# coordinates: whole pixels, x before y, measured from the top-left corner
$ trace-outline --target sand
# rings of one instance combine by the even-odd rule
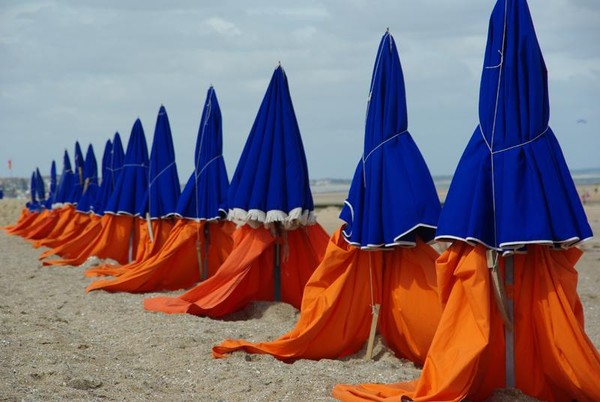
[[[243,338],[254,341],[275,339],[293,327],[299,312],[285,303],[257,302],[221,321],[189,315],[168,315],[148,312],[142,309],[142,299],[159,293],[145,295],[101,292],[85,293],[84,288],[93,280],[82,275],[85,267],[42,267],[37,258],[41,253],[20,237],[0,234],[0,401],[54,401],[61,400],[108,401],[333,401],[330,390],[337,383],[395,382],[418,377],[420,370],[410,362],[396,358],[377,338],[373,360],[364,360],[364,351],[340,360],[298,361],[292,364],[283,363],[270,356],[236,353],[225,359],[212,359],[211,347],[226,338]],[[586,252],[577,266],[580,276],[579,293],[585,308],[586,330],[596,347],[600,347],[600,240],[594,239],[581,246]],[[17,200],[0,200],[0,225],[15,223],[23,203]],[[318,218],[329,233],[339,227],[338,206],[318,209]],[[585,206],[595,233],[600,233],[600,203],[591,199]],[[533,400],[515,391],[501,390],[491,401]],[[328,199],[323,205],[339,205]],[[165,292],[176,296],[182,292]]]

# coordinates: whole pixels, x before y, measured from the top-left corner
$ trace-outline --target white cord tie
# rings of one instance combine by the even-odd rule
[[[149,187],[151,187],[158,178],[163,174],[170,168],[174,165],[175,165],[175,162],[172,162],[168,165],[155,176],[153,180],[149,183]]]
[[[371,150],[365,157],[363,153],[363,155],[362,159],[363,171],[363,181],[365,188],[366,186],[366,167],[365,169],[366,162],[373,153],[387,143],[403,134],[408,132],[408,129],[403,131],[395,134],[387,139],[383,141]]]
[[[548,131],[549,127],[548,125],[542,132],[532,139],[519,144],[518,144],[511,146],[498,150],[492,150],[492,146],[488,143],[486,139],[480,124],[479,129],[483,139],[491,154],[492,155],[493,155],[507,151],[527,145],[537,140],[543,136]]]

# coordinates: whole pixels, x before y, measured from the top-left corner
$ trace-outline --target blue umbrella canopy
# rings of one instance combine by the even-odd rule
[[[85,180],[83,172],[83,168],[85,160],[84,159],[79,142],[77,140],[75,144],[74,163],[73,169],[74,177],[74,182],[72,190],[67,199],[66,202],[73,203],[77,203],[81,197],[83,191],[84,181]]]
[[[223,144],[222,137],[222,118],[220,108],[214,88],[211,86],[208,91],[199,127],[195,151],[195,168],[181,194],[176,209],[177,215],[188,219],[205,220],[212,220],[224,217],[227,213],[223,208],[227,195],[227,190],[229,185],[227,173],[222,153]]]
[[[549,102],[546,66],[537,39],[526,0],[498,0],[491,15],[481,81],[479,104],[479,122],[457,166],[440,219],[437,236],[440,240],[460,240],[480,243],[490,248],[501,250],[516,249],[532,243],[567,247],[591,237],[592,233],[557,139],[549,125]]]
[[[89,208],[90,211],[96,213],[94,214],[102,215],[107,201],[112,193],[114,187],[113,178],[113,172],[112,165],[114,148],[113,143],[109,138],[105,145],[102,161],[101,169],[102,175],[102,179],[95,198]]]
[[[82,195],[79,200],[77,205],[76,210],[82,212],[88,212],[91,210],[91,206],[97,197],[99,189],[98,178],[97,160],[96,159],[92,144],[91,143],[88,147],[83,168],[83,174],[84,182]]]
[[[100,170],[102,175],[102,180],[109,177],[111,173],[111,165],[113,149],[113,143],[111,139],[108,139],[105,144],[105,146]]]
[[[119,176],[122,170],[125,156],[125,154],[120,135],[117,131],[113,137],[112,146],[112,150],[110,166],[110,170],[113,174],[109,177],[112,179],[112,188],[115,188]]]
[[[294,111],[286,75],[283,69],[280,65],[275,69],[233,176],[228,192],[229,219],[239,223],[266,224],[273,222],[282,222],[284,226],[314,223],[314,205],[309,183],[308,169],[300,132]]]
[[[61,204],[69,201],[68,197],[72,194],[75,178],[71,166],[69,155],[67,150],[65,150],[63,158],[63,167],[56,192],[53,198],[52,204],[56,203]]]
[[[54,196],[57,190],[57,182],[56,161],[52,160],[50,172],[50,178],[49,189],[47,198],[45,206],[46,208],[50,208],[54,198]]]
[[[107,160],[105,160],[106,155],[103,156],[102,181],[96,199],[91,207],[92,212],[98,215],[103,215],[105,207],[114,189],[123,165],[124,153],[119,133],[117,132],[113,138],[110,149],[110,153]],[[105,147],[105,153],[108,151]]]
[[[37,196],[37,177],[36,172],[34,169],[30,178],[30,201],[26,202],[26,206],[29,210],[34,211],[38,209],[39,207]]]
[[[154,219],[167,217],[175,214],[176,205],[181,191],[175,159],[175,154],[170,126],[168,116],[165,107],[161,105],[157,118],[149,164],[148,179],[149,181],[144,204],[138,205],[137,215],[145,216],[147,212]]]
[[[45,183],[41,174],[39,168],[36,168],[35,173],[35,192],[37,196],[38,204],[39,202],[40,206],[45,206],[46,192]]]
[[[106,205],[104,212],[107,213],[135,215],[142,207],[145,201],[145,195],[148,185],[148,154],[147,145],[143,128],[140,120],[138,118],[133,125],[124,159],[123,165],[114,189]],[[115,144],[113,141],[113,151]]]
[[[363,155],[357,166],[347,199],[339,217],[346,222],[343,233],[348,242],[362,248],[376,248],[400,245],[414,246],[418,237],[427,242],[433,240],[441,207],[433,181],[427,166],[408,129],[405,89],[403,74],[395,42],[392,36],[387,31],[381,40],[376,58],[367,105]]]

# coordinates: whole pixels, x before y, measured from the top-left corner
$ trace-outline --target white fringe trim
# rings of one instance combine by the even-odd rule
[[[482,240],[474,237],[463,238],[458,236],[445,235],[435,236],[435,241],[442,242],[449,242],[462,241],[474,246],[477,244],[481,244],[487,248],[495,250],[499,252],[504,256],[523,252],[527,245],[537,244],[559,249],[567,249],[572,247],[576,247],[591,239],[593,237],[584,238],[574,237],[567,239],[554,241],[550,240],[542,240],[520,241],[501,243],[498,248],[488,244]]]
[[[281,223],[284,229],[289,230],[295,229],[302,226],[312,225],[316,223],[316,217],[313,210],[303,210],[300,206],[286,213],[280,210],[271,210],[266,212],[256,209],[245,210],[240,208],[234,208],[229,210],[227,219],[239,226],[247,224],[253,228],[257,228],[261,226],[267,227],[271,224],[277,222]]]
[[[351,245],[359,248],[363,250],[385,250],[390,249],[394,247],[400,247],[409,248],[416,247],[417,243],[416,241],[399,240],[404,236],[411,232],[420,228],[429,228],[434,229],[438,228],[435,226],[421,223],[414,226],[408,230],[401,234],[395,237],[393,242],[388,243],[372,244],[367,244],[365,247],[358,242],[353,242],[349,240],[350,235],[346,235],[345,227],[342,231],[344,235],[343,237],[346,242]],[[426,243],[431,245],[435,243],[435,240],[432,240]],[[348,228],[348,225],[344,226]]]

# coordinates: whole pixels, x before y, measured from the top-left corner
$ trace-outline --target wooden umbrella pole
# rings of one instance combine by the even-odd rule
[[[369,280],[371,295],[371,303],[372,319],[368,341],[366,354],[365,356],[365,360],[369,360],[372,358],[374,343],[375,336],[377,327],[380,308],[380,304],[375,304],[373,290],[372,266],[371,261],[371,252],[368,252],[369,260]]]
[[[374,342],[378,320],[380,308],[380,304],[376,304],[372,306],[372,319],[369,337],[368,340],[367,349],[365,357],[365,360],[370,360],[373,354]]]
[[[514,314],[513,297],[506,297],[507,313],[509,319],[512,325],[505,325],[505,339],[506,383],[506,387],[510,388],[514,388],[516,384],[515,381],[515,367],[514,344]],[[510,255],[505,258],[505,288],[512,289],[514,281],[514,255]]]
[[[148,231],[150,239],[150,242],[153,243],[154,241],[154,235],[149,212],[146,213],[146,218],[148,227]]]

